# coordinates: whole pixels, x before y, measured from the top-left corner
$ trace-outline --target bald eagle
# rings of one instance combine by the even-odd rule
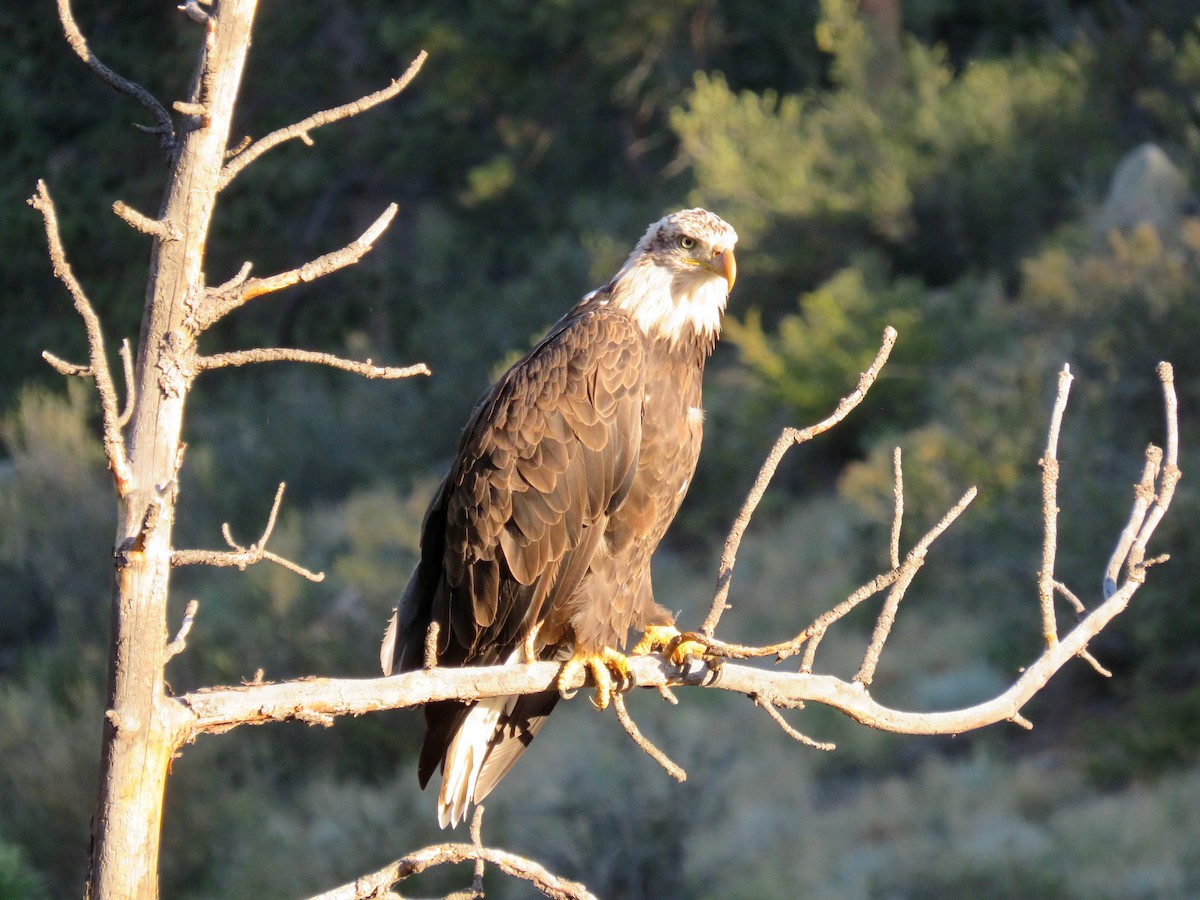
[[[681,504],[697,464],[702,434],[701,383],[704,365],[717,340],[727,298],[736,278],[735,230],[715,214],[698,208],[676,212],[651,225],[610,283],[588,294],[483,395],[466,425],[454,461],[432,500],[422,526],[420,558],[385,632],[380,659],[385,674],[422,668],[430,623],[438,624],[437,664],[452,666],[481,666],[556,659],[564,663],[555,691],[470,702],[440,701],[425,705],[427,730],[417,770],[423,788],[440,763],[443,777],[437,805],[440,826],[455,825],[493,789],[523,751],[581,669],[589,670],[596,685],[595,706],[607,707],[613,688],[629,679],[624,649],[631,628],[645,633],[633,653],[665,648],[677,634],[672,614],[654,601],[649,561]]]

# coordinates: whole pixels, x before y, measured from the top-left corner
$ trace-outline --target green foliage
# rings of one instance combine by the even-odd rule
[[[1061,447],[1059,574],[1094,603],[1098,572],[1126,509],[1144,443],[1162,438],[1154,363],[1173,360],[1184,413],[1185,472],[1195,471],[1200,224],[1191,217],[1102,233],[1095,213],[1119,154],[1156,140],[1186,177],[1199,168],[1197,4],[1112,5],[905,3],[894,64],[881,65],[875,31],[849,0],[781,11],[773,0],[429,5],[367,3],[263,6],[237,127],[256,136],[380,87],[423,47],[432,55],[421,78],[389,108],[270,152],[224,194],[205,267],[220,282],[249,258],[264,276],[351,241],[391,198],[402,202],[395,226],[358,267],[245,308],[204,338],[203,353],[259,344],[300,346],[401,363],[429,361],[434,377],[387,384],[293,366],[205,374],[190,401],[177,546],[219,546],[221,522],[248,544],[260,534],[276,484],[289,485],[273,548],[328,576],[315,586],[277,568],[176,573],[172,622],[191,596],[202,601],[188,649],[167,671],[173,691],[264,676],[373,675],[380,629],[413,564],[420,517],[472,404],[498,366],[618,266],[646,222],[689,196],[737,225],[742,275],[708,380],[706,451],[682,516],[655,566],[658,597],[696,623],[711,597],[713,550],[779,427],[823,418],[873,355],[885,323],[901,332],[894,358],[862,408],[831,434],[792,452],[746,537],[723,630],[729,639],[780,640],[886,566],[894,445],[905,450],[906,547],[973,483],[979,500],[933,550],[906,602],[875,682],[881,698],[914,709],[968,705],[993,694],[1038,648],[1033,586],[1040,546],[1038,466],[1056,373],[1065,360],[1077,375]],[[1155,546],[1173,555],[1093,651],[1117,672],[1112,685],[1072,670],[1032,705],[1036,743],[1000,732],[939,742],[877,734],[812,708],[788,716],[840,750],[823,756],[789,744],[760,712],[706,691],[669,710],[633,699],[641,725],[689,769],[687,786],[669,784],[606,718],[567,703],[489,805],[487,840],[550,862],[604,895],[725,897],[1184,896],[1200,893],[1197,752],[1200,604],[1194,581],[1200,496],[1187,476]],[[82,329],[48,270],[38,218],[21,205],[41,176],[57,196],[68,253],[114,340],[138,332],[146,242],[106,212],[114,198],[152,212],[165,175],[155,144],[126,126],[142,114],[82,74],[43,7],[0,10],[1,128],[0,236],[10,250],[2,274],[0,387],[0,897],[74,894],[85,859],[105,658],[113,507],[88,386],[60,387],[37,351],[83,359]],[[164,833],[164,894],[185,897],[290,896],[329,887],[440,836],[411,772],[419,715],[370,716],[318,731],[298,726],[242,730],[188,748],[174,770]],[[198,34],[169,8],[138,3],[75,10],[98,55],[168,98],[182,95]],[[855,671],[878,598],[827,635],[818,660],[837,675]],[[463,873],[437,874],[420,893],[460,888]],[[522,886],[497,880],[488,894],[522,897]]]
[[[1010,267],[1048,225],[1064,216],[1069,179],[1081,175],[1074,149],[1083,141],[1104,160],[1105,124],[1085,78],[1090,52],[1083,43],[1067,49],[1049,47],[992,60],[978,58],[956,73],[941,49],[907,41],[902,79],[883,95],[871,89],[865,70],[869,37],[849,15],[854,4],[828,3],[818,39],[832,58],[833,89],[791,96],[731,90],[724,78],[699,75],[685,105],[671,116],[685,156],[696,170],[698,199],[721,204],[751,247],[762,244],[774,260],[804,277],[845,264],[862,246],[886,246],[902,266],[941,284],[969,270]]]
[[[0,900],[40,900],[51,897],[40,874],[29,866],[20,847],[6,843],[0,838]]]

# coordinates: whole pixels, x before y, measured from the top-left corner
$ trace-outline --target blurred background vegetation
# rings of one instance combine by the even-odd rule
[[[1148,442],[1162,440],[1155,361],[1173,360],[1181,397],[1185,473],[1197,471],[1200,229],[1191,188],[1200,159],[1200,2],[1096,0],[797,2],[726,0],[406,3],[263,3],[235,131],[257,135],[378,88],[427,48],[426,70],[396,103],[268,154],[222,195],[209,245],[208,278],[223,282],[248,258],[265,275],[347,243],[393,198],[402,212],[374,253],[352,270],[244,308],[206,338],[206,350],[286,344],[433,367],[432,379],[388,384],[290,365],[205,375],[192,396],[177,546],[217,546],[221,521],[247,540],[259,533],[277,482],[290,485],[276,548],[330,576],[317,586],[277,569],[179,572],[173,606],[202,601],[188,650],[167,671],[176,692],[252,676],[374,675],[379,632],[412,563],[420,516],[474,399],[501,365],[618,265],[647,222],[686,203],[711,207],[740,229],[741,277],[708,382],[709,429],[699,475],[655,571],[660,598],[695,623],[707,608],[721,535],[781,425],[810,423],[847,391],[890,322],[902,335],[892,363],[862,409],[832,434],[792,454],[742,550],[724,636],[745,641],[788,636],[885,565],[892,446],[905,448],[909,537],[933,521],[971,483],[980,499],[936,549],[909,597],[875,683],[884,701],[922,710],[965,705],[995,694],[1037,653],[1038,465],[1057,371],[1068,361],[1077,377],[1063,435],[1059,572],[1091,604]],[[1200,895],[1200,543],[1194,527],[1200,497],[1187,477],[1155,545],[1173,556],[1092,650],[1116,675],[1110,682],[1072,664],[1025,711],[1037,726],[931,740],[872,733],[816,708],[795,715],[800,728],[840,746],[827,755],[793,744],[748,703],[687,691],[677,709],[637,696],[634,714],[691,775],[678,787],[586,704],[567,704],[488,806],[487,842],[532,856],[608,897],[1168,897]],[[41,176],[57,198],[69,255],[116,344],[138,333],[148,247],[107,209],[116,198],[153,213],[166,176],[155,142],[129,128],[142,114],[81,70],[46,3],[0,8],[0,210],[0,446],[0,898],[71,896],[82,884],[99,746],[114,508],[96,439],[96,405],[88,385],[64,383],[39,360],[41,349],[81,359],[84,332],[49,269],[38,218],[23,205]],[[249,728],[187,748],[169,783],[163,870],[166,897],[291,897],[331,886],[439,837],[413,772],[418,716],[398,713],[311,727]],[[182,95],[200,34],[171,4],[76,2],[76,15],[99,56],[169,101]],[[825,640],[818,667],[849,674],[872,621],[866,609]],[[424,894],[467,883],[461,872],[427,880]],[[496,882],[494,896],[526,896],[523,886]]]

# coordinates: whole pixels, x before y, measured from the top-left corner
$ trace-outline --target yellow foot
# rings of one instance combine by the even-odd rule
[[[618,689],[629,681],[630,671],[625,655],[606,646],[599,654],[579,650],[564,664],[558,678],[557,685],[561,695],[568,700],[576,692],[570,687],[576,678],[585,667],[591,673],[596,686],[596,692],[592,702],[597,709],[604,710],[609,704],[615,684]]]
[[[672,625],[651,625],[646,628],[642,638],[633,648],[630,655],[638,655],[662,651],[673,665],[681,666],[689,657],[704,658],[708,654],[709,648],[702,635],[693,632],[682,633]]]

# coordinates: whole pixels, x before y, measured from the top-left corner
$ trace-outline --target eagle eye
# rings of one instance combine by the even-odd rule
[[[692,250],[696,245],[696,240],[690,236],[684,235],[680,237],[678,242],[680,247],[685,250]]]

